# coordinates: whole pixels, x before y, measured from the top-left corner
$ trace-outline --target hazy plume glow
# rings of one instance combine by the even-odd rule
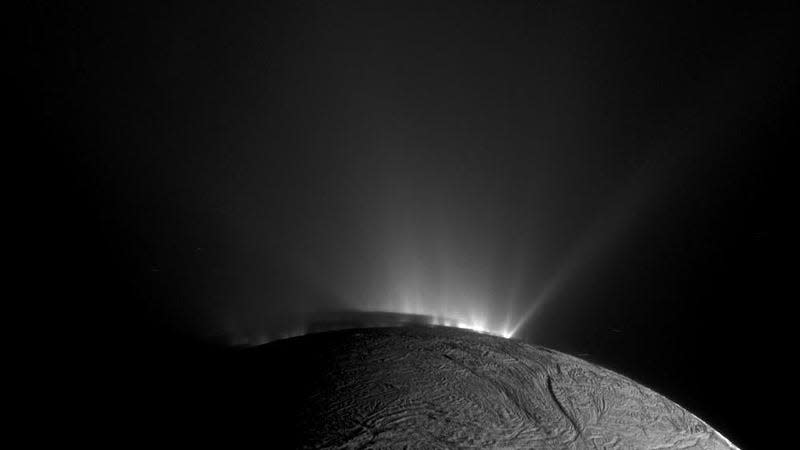
[[[355,284],[345,298],[352,299],[353,308],[369,311],[383,311],[431,316],[433,324],[459,327],[509,337],[515,299],[509,289],[508,262],[514,260],[512,248],[509,254],[503,254],[501,238],[485,218],[470,216],[474,212],[455,201],[449,203],[436,200],[443,195],[415,195],[421,180],[417,180],[416,186],[397,183],[395,188],[403,188],[408,198],[393,199],[394,208],[380,211],[383,217],[374,229],[370,259],[381,262],[366,269],[367,285],[372,284],[367,290]],[[459,194],[449,197],[458,200]]]
[[[775,170],[784,150],[796,146],[797,2],[736,2],[722,8],[712,2],[523,2],[277,2],[188,2],[150,7],[89,7],[70,1],[33,9],[26,36],[27,117],[36,130],[27,134],[25,150],[43,156],[48,169],[34,179],[39,202],[28,202],[37,213],[29,240],[51,286],[73,298],[59,302],[59,323],[78,334],[77,345],[162,369],[157,352],[167,361],[205,341],[249,345],[333,329],[406,323],[469,328],[539,344],[606,363],[707,410],[715,404],[728,431],[747,432],[761,443],[761,428],[750,426],[760,409],[741,406],[764,397],[758,389],[740,389],[763,375],[762,364],[739,365],[719,376],[744,350],[776,348],[774,338],[752,326],[771,327],[771,313],[784,297],[764,290],[774,282],[783,236],[774,222],[781,195]],[[753,297],[764,303],[761,320],[754,320]]]
[[[565,324],[539,320],[567,291],[584,282],[583,272],[614,252],[638,219],[660,206],[661,196],[702,165],[696,156],[707,140],[722,143],[725,130],[739,130],[740,111],[749,111],[749,97],[731,96],[732,85],[708,82],[683,84],[669,71],[680,64],[663,65],[674,91],[650,99],[652,75],[626,55],[613,70],[606,70],[615,57],[626,53],[596,51],[638,41],[609,35],[607,16],[585,16],[589,23],[539,13],[536,26],[511,20],[501,34],[478,27],[473,30],[493,45],[475,47],[469,27],[444,30],[435,25],[408,42],[411,25],[401,14],[386,27],[368,27],[350,35],[351,14],[337,8],[318,12],[321,22],[343,25],[294,29],[307,54],[287,54],[284,63],[291,70],[274,72],[276,86],[292,79],[285,89],[274,89],[266,81],[250,86],[240,100],[214,103],[213,111],[237,127],[218,133],[233,151],[208,152],[209,157],[175,158],[175,168],[193,160],[192,184],[214,186],[198,202],[203,211],[218,211],[227,235],[211,225],[206,235],[219,240],[221,271],[213,266],[207,287],[197,288],[205,298],[198,307],[224,335],[264,340],[307,332],[309,315],[341,310],[425,315],[445,324],[531,339],[531,322],[542,335]],[[242,111],[258,111],[272,104],[287,108],[242,122]],[[752,54],[744,52],[723,67],[749,67]],[[760,78],[761,66],[740,73],[744,81]],[[728,74],[710,73],[705,80],[732,79]],[[366,15],[363,24],[384,20]],[[579,310],[581,301],[564,302]]]

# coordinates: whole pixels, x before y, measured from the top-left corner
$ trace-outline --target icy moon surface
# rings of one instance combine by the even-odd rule
[[[283,411],[285,427],[278,431],[292,437],[297,448],[445,448],[570,449],[730,449],[735,447],[701,420],[664,397],[620,375],[577,358],[523,342],[447,327],[412,326],[408,327],[357,329],[314,334],[275,342],[246,351],[256,359],[269,360],[273,406]]]

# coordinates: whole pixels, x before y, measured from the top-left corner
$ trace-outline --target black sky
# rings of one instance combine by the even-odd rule
[[[585,357],[634,378],[686,407],[741,445],[757,442],[748,405],[759,403],[759,391],[731,388],[750,384],[758,369],[736,363],[743,352],[758,352],[768,315],[776,245],[772,185],[776,152],[788,147],[797,66],[790,34],[796,18],[788,7],[724,3],[546,2],[342,2],[164,3],[154,7],[39,2],[29,29],[34,148],[56,150],[56,181],[43,208],[55,227],[46,232],[59,285],[74,298],[67,306],[89,319],[88,335],[151,351],[189,341],[236,334],[269,334],[306,310],[382,307],[411,292],[423,299],[445,297],[470,310],[484,310],[495,320],[520,316],[538,301],[540,306],[516,337]]]

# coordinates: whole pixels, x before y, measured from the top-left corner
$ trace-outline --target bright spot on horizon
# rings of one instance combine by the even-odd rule
[[[429,317],[431,325],[445,326],[469,330],[485,334],[489,334],[508,339],[512,338],[514,334],[509,323],[497,323],[491,320],[492,316],[486,309],[478,306],[482,303],[473,302],[438,300],[434,301],[430,300],[424,301],[418,297],[403,297],[402,301],[384,303],[381,307],[367,310],[371,312],[383,312],[396,313]]]

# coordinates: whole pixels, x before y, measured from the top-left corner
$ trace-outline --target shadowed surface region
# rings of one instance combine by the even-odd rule
[[[403,327],[354,329],[313,334],[279,341],[242,351],[250,368],[245,384],[262,386],[258,392],[250,392],[242,400],[255,404],[269,398],[268,408],[281,418],[275,432],[298,448],[424,448],[655,449],[731,449],[736,447],[701,420],[666,398],[625,377],[575,357],[519,341],[447,327],[414,325]]]

